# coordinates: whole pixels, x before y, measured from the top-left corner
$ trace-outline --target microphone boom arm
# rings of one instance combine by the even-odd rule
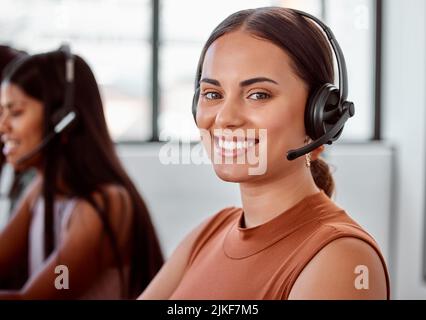
[[[341,117],[336,123],[333,128],[324,135],[311,143],[305,146],[298,149],[289,150],[287,153],[287,160],[293,160],[301,156],[310,152],[324,144],[332,144],[332,139],[343,127],[346,121],[352,116],[351,112],[351,108],[347,108]]]

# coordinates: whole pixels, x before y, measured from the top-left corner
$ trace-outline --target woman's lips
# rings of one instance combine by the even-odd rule
[[[259,140],[254,138],[237,137],[214,136],[214,147],[215,151],[219,156],[226,157],[237,157],[245,153],[259,143]]]

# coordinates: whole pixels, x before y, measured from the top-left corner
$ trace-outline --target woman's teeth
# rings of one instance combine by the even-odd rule
[[[8,155],[12,149],[16,147],[18,144],[18,142],[10,140],[8,142],[7,140],[4,144],[3,150],[2,150],[4,155]]]
[[[256,141],[254,140],[236,141],[238,142],[225,140],[221,139],[218,139],[218,146],[221,148],[232,151],[233,150],[238,149],[236,150],[246,149],[251,147],[255,145]]]
[[[241,137],[240,138],[232,137],[219,137],[215,137],[217,147],[220,153],[226,156],[232,156],[244,153],[250,148],[256,145],[260,141],[257,139],[253,139]]]

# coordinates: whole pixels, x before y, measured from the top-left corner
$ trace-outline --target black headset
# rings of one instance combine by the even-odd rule
[[[343,53],[332,31],[320,20],[314,16],[300,10],[290,9],[301,16],[312,20],[322,28],[326,35],[330,43],[336,57],[339,74],[339,88],[330,83],[325,83],[321,87],[310,94],[305,110],[304,120],[306,132],[313,141],[305,146],[295,150],[289,150],[287,153],[287,160],[293,160],[314,150],[324,144],[329,144],[338,139],[342,132],[345,124],[348,119],[354,115],[355,111],[353,102],[347,101],[348,86],[346,65]],[[200,90],[199,83],[201,72],[198,72],[195,86],[196,86],[192,104],[192,112],[195,122]]]
[[[76,121],[77,113],[74,107],[74,57],[71,52],[70,46],[68,44],[64,44],[57,50],[64,54],[65,58],[65,86],[64,103],[62,107],[52,115],[52,119],[54,127],[52,131],[47,134],[39,145],[18,160],[17,163],[21,164],[27,161],[33,157],[46,147],[53,138],[58,135]]]

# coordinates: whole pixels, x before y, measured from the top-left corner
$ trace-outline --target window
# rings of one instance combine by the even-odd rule
[[[197,64],[203,45],[212,31],[221,21],[234,12],[244,9],[268,6],[296,6],[317,15],[321,14],[321,1],[314,0],[302,1],[246,0],[217,0],[208,4],[202,1],[194,0],[175,1],[171,0],[162,0],[160,10],[160,41],[161,45],[159,49],[160,59],[160,86],[161,90],[159,114],[158,120],[160,140],[199,140],[199,135],[191,111],[191,105],[194,87],[194,80]]]
[[[54,50],[64,41],[69,41],[73,52],[82,56],[92,68],[98,81],[104,102],[106,117],[111,134],[116,141],[125,140],[148,140],[151,135],[151,83],[150,78],[151,38],[150,27],[151,23],[151,2],[147,0],[39,0],[32,1],[20,0],[3,0],[0,12],[0,41],[32,53]]]
[[[320,17],[331,27],[345,54],[348,69],[349,87],[349,98],[355,102],[356,114],[346,125],[342,140],[368,140],[374,136],[376,123],[375,88],[376,31],[375,24],[376,4],[381,0],[231,0],[202,1],[196,0],[39,0],[30,2],[23,0],[3,0],[0,15],[0,41],[30,52],[53,50],[66,40],[71,42],[73,51],[83,56],[93,68],[101,89],[109,128],[115,141],[146,141],[152,138],[163,140],[199,140],[199,135],[192,118],[191,109],[195,71],[202,46],[215,26],[230,14],[238,10],[271,5],[298,8]]]
[[[374,15],[374,0],[330,0],[322,1],[318,0],[246,1],[242,0],[234,1],[219,0],[211,3],[211,7],[207,6],[205,2],[194,0],[177,1],[169,0],[162,0],[161,4],[160,21],[161,38],[160,55],[160,86],[161,90],[160,109],[158,120],[161,140],[198,139],[198,132],[193,120],[191,112],[191,104],[194,86],[194,80],[196,67],[202,47],[209,35],[216,25],[230,14],[238,10],[272,5],[296,8],[309,12],[323,19],[332,29],[345,55],[348,70],[349,92],[349,98],[355,102],[356,110],[356,116],[347,122],[342,138],[350,140],[367,140],[373,136],[375,78],[374,67],[375,58]]]
[[[345,126],[343,137],[353,140],[365,140],[371,138],[374,132],[375,89],[375,67],[375,5],[376,1],[368,0],[347,0],[343,1],[335,0],[328,0],[324,2],[325,8],[325,20],[335,35],[344,53],[348,71],[348,81],[349,83],[348,98],[355,103],[355,115]]]

